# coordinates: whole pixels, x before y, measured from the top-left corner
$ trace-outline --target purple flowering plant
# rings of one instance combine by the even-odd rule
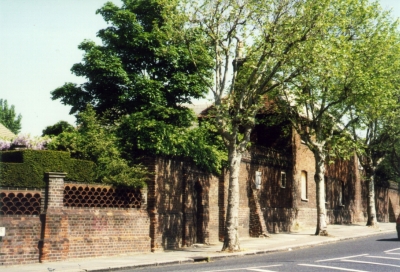
[[[1,139],[0,137],[0,151],[6,151],[11,149],[14,147],[22,147],[28,149],[38,150],[42,150],[46,149],[47,144],[51,141],[51,138],[47,137],[33,137],[28,134],[21,134],[14,137],[16,138],[10,139]]]

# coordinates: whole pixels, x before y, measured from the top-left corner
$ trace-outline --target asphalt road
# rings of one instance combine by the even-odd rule
[[[212,262],[201,262],[189,264],[155,267],[147,267],[142,269],[128,270],[124,270],[125,272],[132,271],[166,271],[216,272],[261,271],[259,272],[273,271],[305,271],[309,272],[318,271],[400,271],[400,242],[397,238],[397,233],[393,233],[337,242],[339,243],[330,244],[284,252],[234,258],[228,258]]]

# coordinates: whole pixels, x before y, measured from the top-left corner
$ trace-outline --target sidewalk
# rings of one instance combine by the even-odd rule
[[[357,238],[385,233],[393,233],[393,238],[397,238],[396,227],[396,223],[379,223],[379,229],[370,228],[363,225],[328,225],[329,236],[326,237],[313,235],[315,229],[305,229],[295,232],[289,233],[271,234],[269,238],[247,238],[241,239],[241,251],[236,253],[221,253],[222,243],[214,245],[195,245],[191,247],[177,250],[171,250],[162,252],[134,254],[105,257],[82,259],[59,262],[45,263],[0,267],[0,270],[6,272],[41,272],[52,271],[57,272],[62,271],[66,272],[101,271],[113,271],[123,269],[160,265],[187,263],[206,260],[215,260],[224,258],[275,252],[314,246],[322,244],[337,242],[337,241]]]

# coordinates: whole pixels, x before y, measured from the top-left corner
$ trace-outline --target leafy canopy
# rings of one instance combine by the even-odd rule
[[[180,10],[178,0],[124,0],[121,8],[109,2],[97,11],[110,26],[99,31],[97,35],[102,41],[101,46],[87,40],[81,43],[78,47],[85,52],[82,62],[74,65],[71,70],[75,75],[84,77],[88,80],[81,85],[68,83],[52,92],[52,99],[60,99],[63,104],[72,106],[70,114],[74,114],[83,111],[88,103],[96,113],[109,123],[118,126],[118,134],[124,157],[132,161],[137,154],[165,155],[179,157],[188,156],[201,167],[218,173],[224,155],[213,146],[216,142],[207,142],[214,136],[207,136],[204,128],[191,128],[196,119],[191,110],[185,106],[194,98],[202,98],[207,90],[205,84],[211,74],[210,58],[207,50],[203,47],[204,37],[196,28],[188,29],[186,25],[186,14]],[[191,55],[195,55],[200,59],[194,64],[192,60]],[[189,50],[187,43],[191,45]],[[198,143],[197,147],[192,143]]]
[[[146,110],[149,118],[164,121],[179,126],[189,126],[192,118],[187,118],[189,110],[181,104],[190,103],[191,99],[203,97],[205,90],[203,83],[199,75],[208,73],[208,62],[193,64],[182,34],[185,30],[185,24],[184,15],[177,8],[178,0],[124,0],[121,8],[109,2],[97,11],[110,26],[99,31],[97,35],[102,41],[102,45],[97,45],[92,41],[86,40],[79,45],[79,49],[84,51],[83,61],[74,65],[71,70],[74,75],[85,77],[87,81],[80,85],[72,83],[68,83],[52,92],[52,99],[60,99],[63,104],[72,106],[70,114],[74,114],[85,109],[87,104],[91,105],[98,114],[106,116],[108,120],[115,121],[121,116]],[[202,39],[193,32],[192,43],[199,43]]]
[[[65,121],[60,121],[55,124],[50,126],[47,126],[42,132],[42,136],[56,136],[60,134],[65,131],[71,131],[75,128],[72,125]]]
[[[346,156],[350,156],[358,144],[350,141],[350,135],[347,129],[351,127],[367,127],[365,122],[368,115],[377,117],[385,108],[385,103],[390,103],[391,94],[395,89],[392,78],[394,70],[393,62],[396,54],[393,53],[398,35],[396,28],[387,13],[383,12],[377,3],[371,3],[366,0],[356,0],[352,1],[343,1],[341,5],[336,2],[327,2],[322,22],[324,26],[321,31],[314,34],[314,38],[301,47],[302,53],[300,58],[294,59],[288,63],[293,67],[299,66],[303,68],[301,74],[283,84],[278,93],[282,108],[304,141],[312,151],[319,151],[327,153],[329,149]]]
[[[49,150],[70,151],[71,157],[84,160],[89,160],[96,163],[96,177],[99,181],[119,186],[144,187],[148,171],[142,165],[132,165],[127,161],[122,158],[120,152],[115,134],[112,126],[105,126],[97,117],[93,108],[89,106],[86,110],[77,115],[77,128],[72,130],[66,130],[54,138],[47,146]]]
[[[21,129],[21,121],[22,117],[21,114],[16,114],[14,105],[9,106],[7,100],[0,99],[0,123],[2,124],[15,134],[19,133]]]

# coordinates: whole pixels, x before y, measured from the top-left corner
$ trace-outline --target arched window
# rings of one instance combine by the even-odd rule
[[[301,199],[304,200],[308,200],[308,188],[307,173],[306,171],[302,171],[301,174]]]
[[[285,171],[281,171],[280,180],[280,187],[282,188],[286,188],[286,178],[287,180],[286,176],[286,172]]]

